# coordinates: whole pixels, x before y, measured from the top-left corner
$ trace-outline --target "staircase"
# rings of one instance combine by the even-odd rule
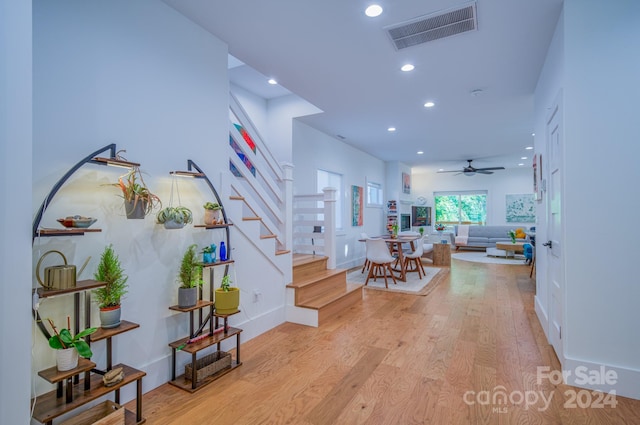
[[[333,316],[356,303],[362,300],[362,284],[346,283],[346,270],[334,269],[327,269],[327,257],[309,254],[293,254],[293,278],[292,283],[286,286],[287,307],[286,307],[287,321],[317,327]]]

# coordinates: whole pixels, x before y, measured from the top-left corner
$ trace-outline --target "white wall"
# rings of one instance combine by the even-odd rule
[[[636,53],[640,41],[640,3],[631,0],[614,2],[566,0],[564,4],[565,75],[564,82],[565,161],[564,176],[564,219],[566,286],[566,356],[571,364],[590,363],[596,365],[602,364],[619,368],[620,381],[616,388],[619,394],[640,398],[640,337],[636,324],[640,323],[640,310],[637,306],[640,295],[635,262],[637,243],[626,230],[635,220],[634,213],[640,209],[640,198],[635,185],[640,175],[638,168],[640,145],[637,141],[637,100],[640,96],[640,56]],[[611,232],[608,225],[615,222],[622,232]]]
[[[217,148],[226,149],[228,142],[228,109],[227,46],[160,1],[131,2],[124,0],[100,2],[36,0],[33,5],[34,99],[33,210],[37,208],[56,180],[80,159],[108,143],[115,142],[129,160],[141,162],[147,184],[168,204],[171,184],[168,171],[186,168],[187,159],[194,159],[216,184],[221,172],[228,169],[226,157],[215,153]],[[90,278],[104,246],[111,242],[129,276],[129,293],[123,302],[123,318],[141,324],[139,329],[114,338],[114,359],[148,372],[142,383],[144,392],[169,381],[171,372],[169,342],[185,336],[188,330],[188,316],[168,310],[177,300],[176,276],[181,256],[188,244],[197,242],[199,246],[222,240],[222,234],[195,230],[164,231],[150,216],[143,220],[125,220],[117,188],[109,187],[124,170],[90,165],[82,168],[54,199],[42,222],[43,226],[58,227],[55,218],[77,214],[97,217],[102,232],[81,237],[41,238],[34,243],[33,268],[39,256],[51,249],[60,249],[72,264],[81,265],[88,256],[92,257],[83,278]],[[202,198],[211,196],[202,181],[180,180],[182,203],[193,209],[196,221],[202,220]],[[53,317],[61,326],[72,307],[72,296],[42,301],[42,317]],[[54,355],[38,332],[32,370],[51,367]],[[92,344],[99,367],[104,367],[105,355],[104,341]],[[129,385],[123,392],[123,400],[132,399],[136,386]],[[44,380],[36,379],[37,393],[50,389]],[[235,267],[243,266],[240,257]],[[188,355],[178,361],[184,363]]]
[[[351,226],[350,213],[351,203],[351,185],[366,187],[366,179],[383,185],[385,181],[385,166],[384,162],[297,121],[294,121],[293,134],[294,190],[296,194],[316,193],[316,175],[318,168],[343,175],[342,202],[343,207],[342,214],[344,227],[342,231],[337,233],[336,251],[337,253],[336,264],[338,268],[348,268],[361,265],[364,258],[364,244],[358,241],[362,232],[372,235],[379,234],[384,231],[385,216],[382,208],[364,207],[364,225],[359,227]]]
[[[487,225],[521,225],[527,227],[533,226],[535,223],[506,223],[506,194],[525,194],[533,192],[533,172],[531,167],[527,166],[516,169],[512,168],[495,172],[491,175],[484,175],[476,174],[475,176],[453,175],[454,173],[439,174],[434,172],[412,172],[412,186],[411,195],[414,200],[421,195],[427,199],[427,206],[434,207],[434,192],[447,191],[459,191],[484,190],[488,191],[487,200]],[[435,225],[435,210],[432,210],[433,217],[431,225]]]
[[[6,344],[0,351],[0,410],[3,424],[28,424],[31,380],[40,378],[32,374],[30,361],[32,322],[29,309],[31,302],[30,267],[31,185],[32,123],[32,73],[31,69],[32,53],[31,16],[32,10],[31,1],[0,1],[0,198],[4,200],[0,213],[0,321],[0,337]]]

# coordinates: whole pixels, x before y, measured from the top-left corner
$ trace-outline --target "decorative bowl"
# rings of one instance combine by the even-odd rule
[[[98,220],[96,218],[86,217],[76,215],[74,216],[68,216],[64,218],[57,219],[57,221],[67,228],[88,228]]]

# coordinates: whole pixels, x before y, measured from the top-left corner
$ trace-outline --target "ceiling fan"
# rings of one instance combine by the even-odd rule
[[[461,170],[439,171],[437,173],[447,173],[452,172],[463,173],[464,175],[471,176],[476,174],[474,173],[487,174],[493,174],[493,170],[504,170],[504,167],[496,167],[476,168],[471,165],[472,160],[468,160],[468,165]]]

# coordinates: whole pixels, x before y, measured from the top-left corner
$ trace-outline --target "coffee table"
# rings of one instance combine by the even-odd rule
[[[518,242],[514,243],[508,242],[496,242],[496,249],[505,251],[505,257],[509,258],[510,257],[514,257],[514,253],[523,253],[524,251],[523,245],[524,247],[525,242]]]

